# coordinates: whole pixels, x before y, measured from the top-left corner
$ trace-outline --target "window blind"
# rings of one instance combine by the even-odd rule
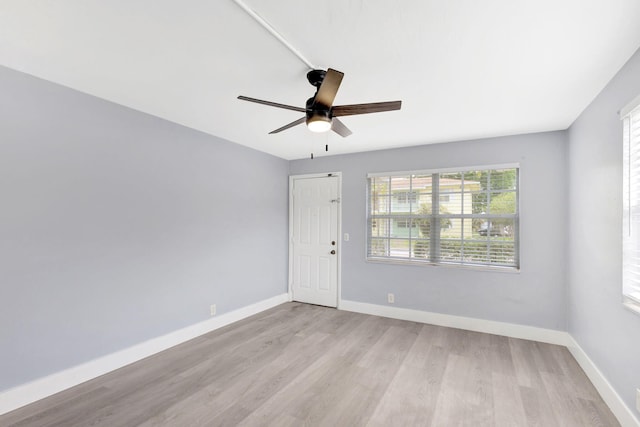
[[[622,112],[623,130],[623,294],[625,303],[640,311],[640,98],[636,98],[630,106],[625,107]]]

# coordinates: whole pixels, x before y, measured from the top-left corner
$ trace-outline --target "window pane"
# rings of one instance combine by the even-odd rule
[[[487,212],[491,214],[515,214],[517,209],[516,205],[516,195],[515,191],[509,191],[507,192],[490,192],[490,200],[489,207]]]
[[[394,257],[409,258],[409,240],[399,239],[390,239],[390,256]]]
[[[471,234],[468,236],[473,239],[481,239],[483,234],[485,235],[487,234],[483,231],[487,228],[488,222],[485,218],[473,218],[471,221]]]
[[[460,262],[462,258],[461,257],[462,240],[454,239],[441,239],[440,250],[440,260],[446,262]]]
[[[501,240],[492,240],[489,247],[489,262],[494,263],[502,264],[504,265],[513,264],[515,257],[515,246],[513,241]]]
[[[422,234],[420,224],[421,226],[420,220],[418,220],[411,218],[413,219],[409,219],[411,226],[410,230],[409,235],[412,239],[417,239],[423,237],[428,238],[426,237],[430,237],[428,235],[424,236]]]
[[[390,213],[409,213],[411,209],[410,201],[412,196],[411,191],[411,180],[410,176],[399,176],[390,178]]]
[[[485,170],[469,172],[465,175],[466,181],[472,181],[478,183],[478,190],[485,191],[489,188],[489,175],[491,171]]]
[[[411,228],[416,226],[416,224],[412,223],[409,217],[398,217],[390,219],[391,229],[390,237],[408,238],[411,233]]]
[[[386,218],[375,218],[371,219],[370,226],[370,235],[373,237],[388,237],[390,230],[390,219]]]
[[[490,184],[491,182],[490,190],[516,190],[516,181],[517,177],[516,173],[516,169],[503,169],[499,170],[490,170]]]
[[[462,174],[458,173],[440,173],[439,176],[439,190],[441,195],[453,192],[461,192],[463,180]]]
[[[434,221],[434,219],[430,217],[417,217],[413,219],[413,224],[415,224],[416,230],[416,236],[426,239],[430,238],[430,234],[431,226]]]
[[[389,256],[388,244],[388,240],[384,239],[372,238],[370,243],[369,250],[369,256]]]
[[[440,232],[441,238],[445,238],[452,239],[450,238],[462,239],[465,231],[464,226],[464,220],[459,218],[440,218]]]
[[[479,170],[477,171],[469,171],[464,173],[464,177],[466,185],[470,191],[486,191],[488,188],[490,170]]]
[[[412,184],[413,190],[420,191],[425,191],[431,193],[432,191],[432,186],[433,178],[431,174],[426,174],[424,175],[412,175]]]
[[[455,214],[457,215],[467,213],[471,213],[469,208],[469,212],[465,212],[463,208],[463,193],[454,193],[444,196],[440,196],[440,214]]]
[[[375,177],[371,179],[371,192],[375,194],[384,195],[388,195],[390,191],[389,177]]]
[[[416,194],[416,202],[412,206],[411,214],[424,216],[425,215],[431,215],[432,196],[431,192],[422,191],[418,191]]]
[[[462,205],[463,185],[464,181],[461,173],[447,173],[439,175],[439,214],[463,214]]]
[[[463,242],[463,260],[468,263],[473,264],[484,264],[488,262],[488,242],[470,239]]]
[[[412,189],[414,194],[414,198],[412,201],[412,206],[411,213],[417,215],[431,215],[432,194],[433,190],[432,185],[433,180],[432,175],[412,175]]]
[[[413,252],[412,254],[414,258],[422,260],[429,260],[431,255],[430,252],[430,241],[427,239],[421,239],[419,240],[413,241]]]
[[[477,231],[477,234],[482,237],[499,237],[513,240],[514,238],[515,223],[513,218],[493,218],[489,217],[481,223]]]
[[[411,210],[411,205],[410,201],[412,198],[412,193],[405,191],[399,191],[393,193],[391,199],[391,214],[409,214]]]
[[[485,188],[486,188],[486,173],[483,174],[481,171],[471,172],[463,173],[462,175],[464,182],[464,192],[477,192]]]
[[[389,213],[390,209],[390,197],[387,195],[380,195],[373,193],[370,200],[370,207],[372,215],[384,215]]]
[[[471,213],[476,214],[482,214],[488,212],[488,192],[474,192],[469,193],[472,199],[471,204]]]
[[[377,177],[370,180],[370,209],[372,214],[388,214],[390,210],[390,181],[389,177]]]

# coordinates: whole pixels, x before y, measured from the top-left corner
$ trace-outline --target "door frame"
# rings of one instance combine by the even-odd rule
[[[293,191],[295,180],[330,177],[328,176],[337,177],[338,190],[337,225],[337,284],[336,288],[337,296],[337,309],[340,309],[342,301],[341,296],[341,266],[342,238],[342,172],[328,172],[326,173],[302,174],[289,176],[289,230],[288,247],[289,255],[288,278],[288,298],[290,302],[293,301],[293,292],[292,288],[293,276],[293,235],[294,227],[293,222],[294,204]]]

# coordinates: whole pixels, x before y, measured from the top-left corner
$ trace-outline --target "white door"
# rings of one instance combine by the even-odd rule
[[[293,300],[308,303],[332,307],[337,307],[338,293],[337,284],[338,280],[338,228],[339,184],[337,175],[311,178],[294,178],[292,182],[292,234],[291,239],[292,249],[291,287],[293,296]]]

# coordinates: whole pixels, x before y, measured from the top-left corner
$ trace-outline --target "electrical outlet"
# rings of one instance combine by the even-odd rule
[[[216,305],[214,304],[213,303],[210,307],[210,314],[211,316],[215,316],[216,314]]]
[[[388,303],[393,304],[395,302],[395,298],[393,293],[388,293]]]
[[[636,389],[636,407],[639,412],[640,412],[640,389]]]

